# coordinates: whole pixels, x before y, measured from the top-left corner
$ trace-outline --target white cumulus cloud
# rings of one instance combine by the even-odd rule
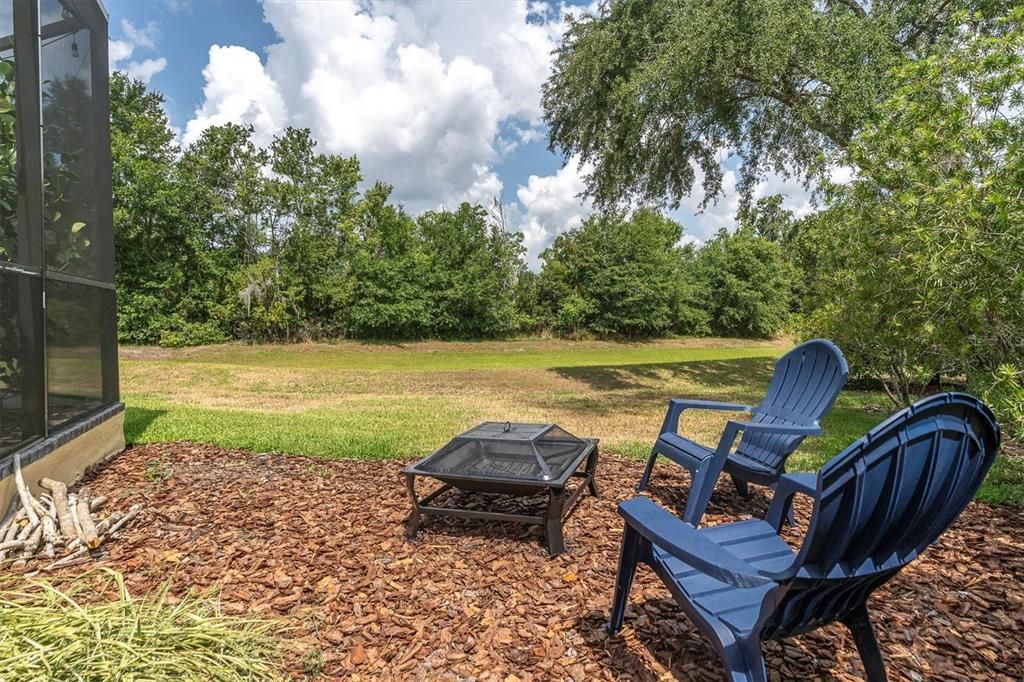
[[[148,22],[144,27],[137,27],[129,20],[125,18],[121,22],[120,26],[126,40],[136,47],[140,47],[154,49],[156,46],[155,42],[159,34],[159,32],[155,22]]]
[[[573,158],[553,175],[545,176],[530,175],[527,185],[518,187],[516,194],[524,212],[519,227],[524,236],[524,245],[527,249],[527,263],[532,268],[538,268],[540,254],[560,233],[579,226],[593,210],[591,201],[580,196],[585,188],[584,177],[588,168],[580,165],[578,159]]]
[[[278,42],[266,48],[265,59],[243,47],[213,47],[205,72],[204,100],[186,128],[184,142],[192,141],[208,126],[229,121],[254,125],[259,140],[266,140],[289,125],[309,127],[325,151],[359,156],[366,179],[386,181],[395,187],[395,199],[414,212],[464,200],[481,201],[502,193],[502,183],[493,166],[520,143],[536,138],[541,121],[540,89],[550,70],[552,53],[564,29],[564,14],[560,6],[532,5],[523,0],[508,2],[425,2],[376,2],[263,3],[264,17],[278,35]],[[508,122],[520,139],[502,140],[501,129]]]
[[[160,57],[155,59],[148,59],[141,61],[132,61],[127,65],[126,70],[129,75],[148,84],[153,76],[163,71],[167,66],[167,58]]]
[[[136,26],[129,20],[125,18],[120,23],[120,31],[122,38],[108,40],[108,57],[111,70],[124,70],[131,76],[148,84],[152,77],[166,69],[168,63],[166,58],[160,57],[129,61],[135,54],[136,50],[155,50],[157,40],[159,36],[159,30],[154,22],[149,22],[143,27]]]
[[[258,55],[243,47],[214,45],[210,48],[208,65],[202,70],[206,83],[204,90],[204,102],[187,125],[183,137],[183,143],[188,144],[197,140],[207,127],[229,123],[254,126],[256,143],[268,144],[273,135],[287,124],[285,103],[274,82],[266,73]]]
[[[110,40],[108,53],[109,55],[109,61],[112,67],[125,60],[131,57],[135,49],[134,45],[127,41],[121,40]]]

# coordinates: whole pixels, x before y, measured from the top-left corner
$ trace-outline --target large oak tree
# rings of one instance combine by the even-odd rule
[[[552,147],[592,163],[586,189],[602,205],[635,202],[676,206],[680,198],[690,194],[701,175],[706,202],[722,194],[723,162],[729,151],[740,156],[740,190],[748,196],[755,180],[770,170],[813,178],[829,166],[886,97],[886,74],[896,66],[925,57],[937,42],[955,32],[961,10],[980,14],[983,22],[1002,13],[1009,2],[995,0],[610,0],[594,15],[571,19],[542,98]]]

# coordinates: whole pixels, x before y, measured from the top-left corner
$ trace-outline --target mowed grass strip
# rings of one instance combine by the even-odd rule
[[[660,427],[669,396],[757,403],[768,385],[775,359],[791,347],[787,341],[758,342],[722,339],[673,340],[644,343],[578,342],[544,339],[527,339],[504,342],[379,344],[356,343],[214,347],[180,350],[129,348],[122,350],[122,388],[127,406],[126,435],[134,443],[186,440],[254,451],[303,454],[334,458],[406,458],[426,455],[458,433],[484,420],[556,422],[578,435],[601,438],[603,450],[645,458]],[[846,390],[824,422],[824,436],[807,439],[789,463],[790,470],[815,470],[892,411],[881,393]],[[980,497],[989,501],[1024,501],[1024,470],[1019,459],[1000,461]],[[691,410],[683,418],[682,433],[713,446],[730,414]]]

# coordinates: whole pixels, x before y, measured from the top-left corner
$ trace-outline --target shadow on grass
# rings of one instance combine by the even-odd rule
[[[596,390],[617,390],[649,388],[652,382],[663,382],[667,379],[677,381],[681,380],[712,389],[740,386],[763,386],[766,390],[771,378],[776,358],[765,357],[728,360],[706,360],[669,363],[642,363],[627,365],[570,367],[556,367],[551,369],[561,377],[583,383]]]
[[[125,440],[128,445],[135,444],[146,431],[150,425],[166,413],[166,410],[158,410],[127,406],[125,412],[124,428]]]

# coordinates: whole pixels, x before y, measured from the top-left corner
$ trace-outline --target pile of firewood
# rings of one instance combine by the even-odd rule
[[[105,496],[91,497],[88,486],[83,487],[76,493],[69,493],[64,483],[46,478],[40,479],[39,484],[46,491],[37,497],[32,495],[25,483],[21,469],[19,455],[14,455],[15,481],[18,493],[0,524],[0,562],[14,561],[10,566],[15,569],[23,568],[29,559],[36,558],[51,561],[40,570],[47,571],[87,560],[88,553],[112,537],[141,511],[141,505],[133,505],[127,513],[114,512],[103,519],[99,513],[107,500]]]

